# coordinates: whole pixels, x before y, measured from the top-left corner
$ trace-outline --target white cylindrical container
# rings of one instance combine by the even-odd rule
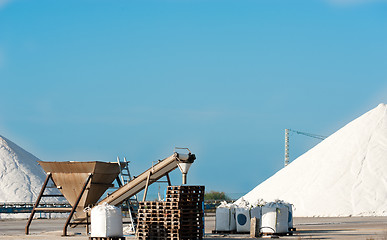
[[[288,231],[288,216],[289,210],[287,206],[285,204],[272,202],[273,203],[269,203],[262,207],[262,215],[261,228],[261,232],[266,233],[287,233]]]
[[[234,231],[236,230],[235,213],[235,209],[233,205],[231,204],[222,203],[216,210],[216,222],[215,227],[216,231]]]
[[[274,208],[270,207],[266,205],[262,207],[262,211],[261,228],[261,232],[264,233],[275,233],[276,231],[276,208]]]
[[[239,233],[243,232],[247,233],[250,232],[250,220],[251,222],[250,208],[239,207],[235,209],[236,215],[236,229]]]
[[[91,211],[91,237],[123,237],[123,229],[121,209],[119,208],[105,203],[105,204],[94,207]]]

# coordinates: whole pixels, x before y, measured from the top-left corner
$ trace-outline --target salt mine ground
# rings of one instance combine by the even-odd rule
[[[279,239],[349,239],[372,240],[383,240],[387,239],[387,217],[350,217],[328,218],[319,218],[294,218],[294,223],[297,230],[293,236],[280,236]],[[38,219],[31,228],[31,235],[24,235],[24,229],[27,219],[9,219],[0,221],[0,239],[45,239],[49,240],[54,239],[86,240],[89,236],[86,236],[84,227],[78,227],[69,230],[70,236],[65,237],[61,237],[61,228],[66,219]],[[204,239],[254,239],[245,234],[232,234],[228,235],[216,234],[211,234],[215,227],[215,215],[206,215],[205,222],[205,235]],[[126,239],[137,239],[132,235],[125,235]]]

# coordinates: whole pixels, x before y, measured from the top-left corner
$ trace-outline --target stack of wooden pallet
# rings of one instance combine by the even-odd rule
[[[204,221],[203,222],[204,214],[203,208],[204,194],[204,186],[168,186],[165,207],[166,214],[165,217],[165,223],[168,234],[168,239],[176,240],[187,239],[203,239]]]
[[[167,194],[165,202],[140,202],[138,212],[137,238],[141,240],[150,239],[191,240],[199,240],[203,239],[204,225],[204,213],[203,209],[204,193],[204,186],[169,186],[167,190]]]
[[[142,240],[149,239],[167,239],[167,233],[166,229],[164,225],[165,219],[165,211],[164,202],[148,201],[144,202],[139,202],[137,231],[136,234],[138,239]]]

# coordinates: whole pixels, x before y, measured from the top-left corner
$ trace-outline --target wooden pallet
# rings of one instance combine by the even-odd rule
[[[172,209],[166,208],[164,212],[167,214],[197,214],[201,213],[199,214],[204,214],[204,213],[203,209]]]
[[[89,237],[89,240],[124,240],[127,238],[123,237]]]
[[[186,191],[182,190],[184,191],[178,190],[167,190],[166,194],[168,195],[166,196],[178,196],[182,197],[193,196],[197,196],[199,197],[204,196],[204,191]]]
[[[144,213],[153,211],[155,212],[159,211],[163,211],[165,207],[164,203],[163,206],[139,206],[138,211],[140,212],[144,212]]]
[[[204,231],[204,213],[203,209],[204,193],[204,186],[169,186],[167,190],[166,202],[140,202],[138,212],[138,222],[136,236],[139,240],[148,239],[169,239],[173,240],[198,239],[203,239]]]
[[[191,203],[200,203],[204,201],[204,198],[192,197],[188,197],[185,199],[186,198],[172,197],[167,197],[166,200],[166,202],[175,202],[188,203],[186,204]]]
[[[189,235],[203,235],[203,229],[191,229],[193,230],[185,229],[176,229],[172,230],[169,230],[169,233],[172,234]]]
[[[139,240],[150,240],[148,239],[157,240],[165,240],[170,239],[164,236],[137,236],[135,237]]]
[[[178,195],[183,197],[186,196],[204,196],[204,190],[187,190],[189,189],[183,190],[173,190],[167,189],[166,194],[169,195]]]
[[[200,203],[204,201],[204,198],[200,197],[190,196],[184,198],[175,196],[171,196],[169,197],[167,196],[165,201],[168,202],[178,202],[195,203]]]
[[[167,225],[166,227],[169,232],[178,231],[184,231],[182,230],[186,231],[199,232],[197,231],[201,232],[203,231],[204,225],[200,226],[190,227],[185,226],[171,225]]]
[[[194,221],[188,220],[184,221],[176,219],[168,219],[165,221],[165,225],[176,225],[189,227],[191,226],[195,226],[195,227],[203,225],[204,222],[202,221]]]
[[[203,201],[187,202],[186,201],[184,202],[172,201],[168,199],[166,199],[165,206],[166,208],[173,209],[179,209],[194,210],[194,209],[198,210],[203,208]]]

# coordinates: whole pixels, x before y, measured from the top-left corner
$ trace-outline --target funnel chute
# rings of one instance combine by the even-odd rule
[[[117,163],[111,163],[94,161],[92,162],[49,162],[39,161],[39,163],[46,173],[51,173],[53,182],[73,207],[82,189],[83,185],[89,174],[93,174],[91,180],[88,184],[84,193],[76,209],[78,213],[83,213],[83,209],[89,205],[95,204],[108,188],[111,187],[113,182],[120,172],[119,167]]]
[[[87,221],[87,215],[83,210],[90,205],[95,204],[108,188],[113,186],[112,182],[115,180],[120,172],[120,166],[116,163],[100,162],[96,161],[90,162],[76,162],[72,161],[62,162],[52,162],[38,161],[39,164],[47,174],[47,176],[40,193],[29,218],[25,230],[27,235],[29,232],[29,228],[35,212],[70,212],[63,230],[63,235],[67,236],[67,226],[69,225],[72,218],[74,215],[74,222],[82,222],[85,218]],[[60,209],[58,208],[44,208],[38,207],[42,197],[48,197],[54,195],[44,195],[44,192],[50,179],[52,180],[55,185],[70,204],[71,208]]]

